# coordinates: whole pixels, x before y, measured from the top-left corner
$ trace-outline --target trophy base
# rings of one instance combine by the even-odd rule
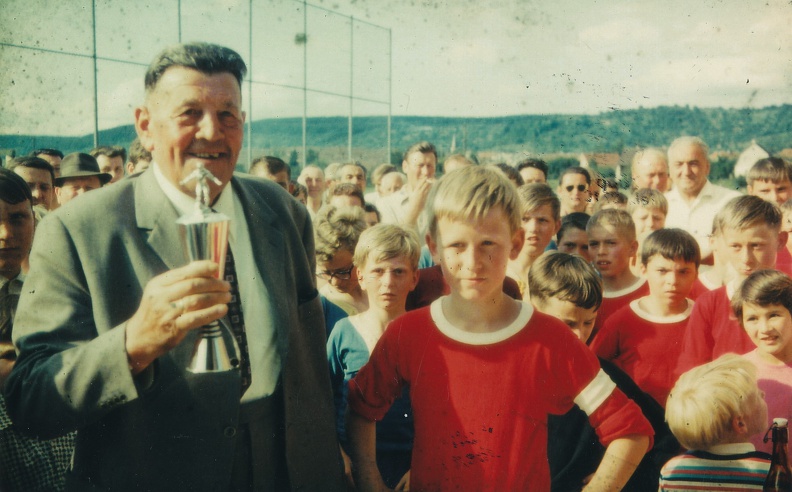
[[[215,321],[201,328],[201,332],[197,340],[191,361],[187,369],[193,373],[203,373],[222,372],[236,370],[238,365],[238,360],[229,358],[229,351],[223,338],[219,321]]]

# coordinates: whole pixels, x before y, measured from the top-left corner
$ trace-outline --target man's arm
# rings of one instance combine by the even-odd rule
[[[74,236],[57,215],[40,223],[33,246],[31,268],[23,288],[13,334],[20,357],[5,387],[10,414],[21,427],[42,438],[59,436],[95,421],[111,410],[139,397],[130,369],[140,372],[190,330],[227,309],[215,303],[228,300],[224,281],[200,277],[213,268],[211,263],[191,264],[152,278],[142,302],[138,305],[138,273],[147,281],[150,268],[138,250],[119,251],[102,242],[89,231],[76,227]],[[138,265],[133,274],[128,264]]]
[[[346,415],[346,428],[349,442],[353,473],[358,490],[365,492],[372,491],[383,491],[388,490],[381,476],[376,463],[376,422],[370,421],[359,415],[349,408]]]
[[[592,479],[583,490],[590,491],[620,491],[630,478],[650,446],[650,440],[648,436],[642,435],[628,435],[613,441],[607,446],[605,454],[599,466]]]

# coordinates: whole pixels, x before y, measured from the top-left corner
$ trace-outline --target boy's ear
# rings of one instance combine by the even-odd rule
[[[353,268],[351,273],[354,278],[357,279],[358,283],[363,291],[365,291],[365,288],[362,282],[362,273],[358,268],[358,267],[353,265]]]
[[[631,243],[631,252],[630,256],[634,256],[637,254],[639,246],[639,244],[637,240],[636,240]]]
[[[789,236],[789,233],[785,231],[780,231],[778,237],[778,248],[779,250],[785,248],[787,244]]]
[[[744,415],[737,415],[732,418],[731,424],[732,430],[734,434],[740,436],[745,435],[749,433],[749,428],[743,416]]]
[[[509,260],[515,260],[520,253],[522,249],[525,242],[525,232],[523,228],[519,227],[513,235],[511,240],[512,246],[509,256]]]
[[[412,284],[409,290],[409,291],[413,291],[416,288],[420,278],[420,270],[416,268],[416,269],[413,270],[412,275],[413,276],[412,280]]]
[[[439,261],[437,244],[434,240],[431,234],[427,232],[425,239],[430,252],[430,254],[435,264],[439,264]]]
[[[555,227],[553,235],[555,238],[560,230],[562,224],[560,219],[556,221],[555,222]]]

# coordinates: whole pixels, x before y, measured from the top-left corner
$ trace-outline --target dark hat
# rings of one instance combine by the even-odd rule
[[[102,173],[95,158],[88,154],[75,152],[67,155],[63,158],[60,168],[61,175],[55,178],[54,184],[58,187],[62,186],[67,179],[71,178],[97,176],[103,186],[112,180],[112,175],[108,173]]]

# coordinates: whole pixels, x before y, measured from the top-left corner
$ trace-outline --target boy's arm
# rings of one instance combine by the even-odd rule
[[[647,435],[627,435],[612,441],[607,447],[606,452],[599,466],[592,479],[583,490],[590,491],[620,491],[630,478],[649,448],[650,439]]]
[[[371,421],[359,415],[352,409],[348,409],[346,417],[346,427],[353,467],[353,475],[357,489],[364,492],[371,491],[383,491],[388,490],[379,472],[376,461],[376,422]]]
[[[604,371],[600,370],[598,374],[578,396],[574,402],[585,411],[602,444],[607,448],[606,453],[587,490],[619,490],[629,479],[646,452],[651,447],[654,431],[636,403],[629,399],[616,386]]]

